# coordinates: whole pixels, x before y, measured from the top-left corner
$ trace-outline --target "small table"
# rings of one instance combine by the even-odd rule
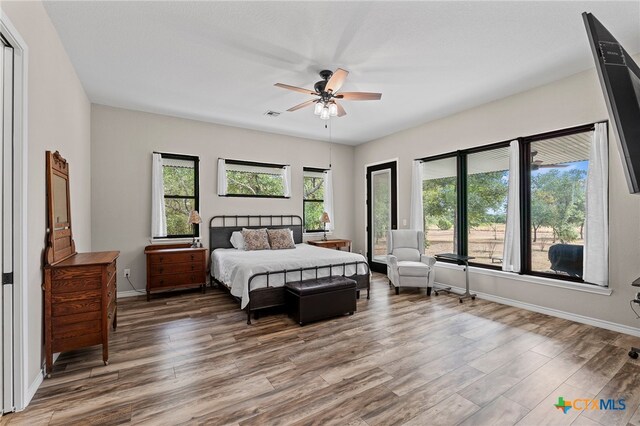
[[[306,242],[309,244],[315,246],[339,250],[345,247],[350,253],[351,249],[351,240],[343,239],[328,239],[326,240],[310,240]]]
[[[444,291],[458,295],[460,303],[462,303],[464,298],[468,298],[470,297],[473,301],[476,297],[476,293],[470,293],[469,282],[469,268],[468,261],[475,258],[475,257],[460,255],[453,253],[445,253],[441,254],[436,254],[435,256],[436,260],[451,260],[464,265],[465,273],[465,292],[461,294],[451,291],[451,287],[434,290],[437,296],[439,291]]]

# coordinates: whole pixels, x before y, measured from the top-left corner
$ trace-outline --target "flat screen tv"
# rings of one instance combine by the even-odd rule
[[[620,151],[623,163],[628,186],[631,193],[640,193],[640,69],[631,56],[595,16],[585,12],[583,17],[601,85],[603,90],[610,118],[618,138]]]

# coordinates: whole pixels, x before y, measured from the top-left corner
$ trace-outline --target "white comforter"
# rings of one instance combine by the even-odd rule
[[[232,249],[217,249],[212,252],[211,256],[214,278],[223,283],[230,288],[231,294],[241,298],[241,308],[245,308],[249,301],[248,279],[256,273],[334,264],[339,264],[359,261],[366,262],[365,257],[359,254],[313,246],[306,244],[297,244],[295,249],[247,251]],[[269,287],[275,287],[284,286],[284,274],[278,274],[269,277]],[[251,290],[266,286],[266,276],[260,276],[251,281]],[[295,281],[300,279],[300,273],[287,273],[287,281]],[[346,267],[345,275],[349,276],[356,273],[356,268],[354,264]],[[305,271],[302,279],[315,278],[315,271]],[[361,264],[358,267],[357,274],[364,274],[368,271],[366,266]],[[329,276],[329,268],[318,270],[318,276]],[[342,268],[333,268],[333,273],[342,275]]]

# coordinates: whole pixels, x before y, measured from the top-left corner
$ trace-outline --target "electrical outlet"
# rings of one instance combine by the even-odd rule
[[[130,276],[130,269],[128,268],[126,269],[124,269],[124,276],[125,278],[129,278]]]

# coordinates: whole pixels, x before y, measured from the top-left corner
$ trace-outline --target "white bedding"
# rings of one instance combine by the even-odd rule
[[[334,264],[339,264],[359,261],[367,262],[363,255],[338,250],[334,250],[303,244],[296,244],[296,249],[247,251],[232,249],[216,249],[211,253],[213,277],[230,288],[231,294],[241,298],[241,308],[245,308],[249,301],[248,279],[256,273]],[[284,286],[284,274],[278,274],[269,277],[269,287],[275,287]],[[251,283],[251,290],[262,287],[266,287],[266,276],[261,276],[254,279]],[[287,273],[287,281],[295,281],[300,279],[300,273]],[[346,266],[346,275],[350,276],[356,273],[356,265]],[[304,271],[303,279],[315,278],[315,271]],[[357,273],[362,274],[367,273],[367,266],[360,264]],[[318,270],[318,276],[324,276],[329,275],[329,268]],[[332,269],[333,273],[342,275],[342,267]]]

